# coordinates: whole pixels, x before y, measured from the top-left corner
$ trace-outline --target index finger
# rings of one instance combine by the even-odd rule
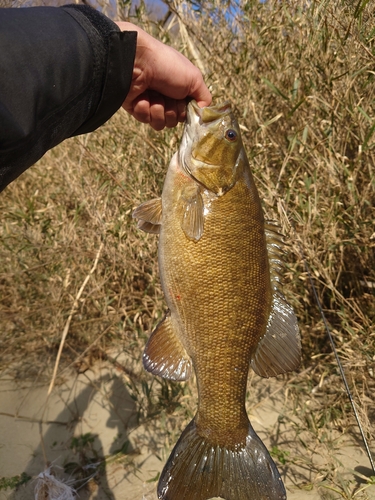
[[[209,106],[212,102],[212,96],[202,77],[201,78],[201,82],[200,80],[199,84],[195,90],[189,94],[189,98],[195,99],[199,107],[204,107]]]

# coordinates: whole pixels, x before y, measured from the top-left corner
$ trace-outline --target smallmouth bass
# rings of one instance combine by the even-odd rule
[[[153,374],[174,380],[188,380],[194,367],[198,389],[198,409],[195,417],[183,432],[165,465],[158,484],[158,498],[162,500],[207,500],[213,497],[220,497],[226,500],[286,500],[286,492],[277,468],[264,445],[251,426],[245,408],[246,390],[249,366],[259,375],[268,377],[296,369],[300,362],[300,337],[296,318],[281,289],[283,240],[275,225],[266,222],[241,138],[240,130],[229,103],[201,108],[193,101],[188,104],[187,118],[181,143],[169,166],[161,198],[143,203],[133,213],[139,228],[147,232],[159,234],[159,264],[162,286],[169,310],[149,338],[143,357],[144,368]]]

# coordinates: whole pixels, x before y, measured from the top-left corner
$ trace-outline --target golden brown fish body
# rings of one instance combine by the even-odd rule
[[[245,443],[248,430],[248,420],[244,406],[247,378],[251,354],[265,331],[270,309],[272,295],[263,219],[260,202],[248,169],[246,179],[243,171],[234,187],[223,196],[212,196],[210,192],[202,193],[204,207],[209,206],[204,222],[204,232],[199,241],[188,240],[181,226],[185,204],[179,203],[185,190],[197,183],[187,176],[176,161],[173,169],[169,170],[163,197],[163,214],[159,258],[163,289],[172,315],[176,314],[181,333],[181,340],[192,360],[197,378],[199,394],[199,404],[196,423],[200,433],[210,435],[212,440],[218,444],[234,446],[240,442]]]
[[[299,335],[294,315],[280,291],[281,239],[272,226],[265,223],[260,202],[240,136],[240,130],[228,104],[200,109],[194,102],[189,104],[188,119],[179,152],[172,159],[165,182],[161,201],[148,202],[134,212],[142,229],[160,233],[159,248],[159,262],[162,284],[169,310],[168,314],[151,336],[144,354],[144,367],[155,374],[177,380],[188,379],[193,364],[197,379],[199,402],[196,416],[183,433],[164,469],[158,488],[159,498],[169,500],[205,500],[217,495],[228,500],[274,500],[287,498],[276,467],[264,446],[251,427],[245,408],[246,385],[250,361],[259,375],[268,376],[294,369],[299,361]]]

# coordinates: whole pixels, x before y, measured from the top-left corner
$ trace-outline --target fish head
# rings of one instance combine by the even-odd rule
[[[186,173],[205,188],[219,196],[223,195],[233,187],[241,174],[245,155],[239,127],[231,109],[231,104],[227,101],[222,104],[201,108],[192,100],[187,106],[187,119],[179,151],[180,164]]]

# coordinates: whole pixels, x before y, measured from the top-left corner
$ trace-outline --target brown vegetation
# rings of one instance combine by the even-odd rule
[[[373,28],[374,2],[322,1],[268,1],[264,4],[251,0],[227,5],[229,16],[217,2],[198,3],[195,11],[174,3],[169,5],[171,16],[163,23],[149,22],[143,4],[136,10],[136,22],[196,60],[205,73],[216,100],[231,99],[242,127],[243,138],[268,218],[280,220],[290,245],[287,266],[287,294],[298,316],[303,340],[303,360],[301,371],[308,369],[289,390],[292,411],[298,411],[318,439],[326,425],[343,432],[356,432],[354,419],[334,360],[321,317],[310,287],[302,256],[302,247],[347,375],[367,436],[374,446],[375,334],[375,133],[375,32]],[[73,363],[92,362],[114,347],[125,350],[134,361],[139,361],[148,333],[162,314],[164,306],[157,270],[157,238],[138,231],[130,215],[135,205],[160,194],[166,169],[181,136],[181,127],[158,134],[120,112],[97,132],[69,140],[46,155],[41,161],[12,184],[0,195],[0,361],[2,370],[15,377],[50,377],[63,331],[71,314],[60,370]],[[161,408],[175,408],[184,390],[173,392],[172,401],[155,398]],[[139,403],[144,417],[154,414],[156,408]],[[76,295],[89,275],[78,301]],[[90,275],[96,257],[98,265]]]

